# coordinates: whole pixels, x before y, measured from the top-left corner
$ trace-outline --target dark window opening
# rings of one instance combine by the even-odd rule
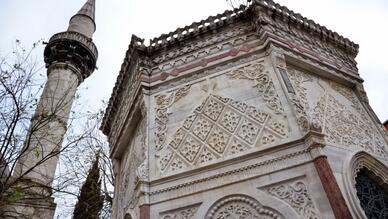
[[[388,184],[379,183],[380,180],[369,171],[363,168],[357,175],[356,180],[356,185],[357,195],[360,201],[361,206],[363,209],[368,219],[388,219]]]

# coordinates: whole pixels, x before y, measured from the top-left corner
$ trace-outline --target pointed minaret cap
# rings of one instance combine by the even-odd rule
[[[74,31],[83,34],[88,37],[91,38],[96,29],[95,18],[95,0],[88,0],[80,10],[70,19],[68,31]]]
[[[85,15],[89,17],[94,21],[95,19],[95,0],[88,0],[84,5],[78,12],[77,15]]]

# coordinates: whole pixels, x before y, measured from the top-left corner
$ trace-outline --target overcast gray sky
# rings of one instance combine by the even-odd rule
[[[229,8],[224,0],[147,0],[97,0],[97,8],[96,17],[97,29],[94,39],[99,51],[98,70],[81,85],[88,90],[82,90],[81,95],[90,107],[97,107],[101,99],[109,98],[130,40],[131,33],[148,40],[163,33],[167,33],[171,31],[207,17],[221,12]],[[349,38],[360,45],[360,52],[357,58],[360,74],[365,80],[365,85],[372,107],[383,122],[388,118],[388,64],[386,52],[388,51],[388,24],[388,0],[330,0],[322,1],[300,0],[277,0],[277,2]],[[54,33],[66,30],[69,18],[84,4],[85,0],[0,0],[0,27],[3,31],[0,35],[0,53],[4,54],[11,50],[12,43],[16,38],[21,40],[24,44],[29,45],[42,38],[48,40]]]

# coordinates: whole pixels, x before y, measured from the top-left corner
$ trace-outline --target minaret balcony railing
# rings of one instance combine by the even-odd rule
[[[77,32],[69,31],[58,33],[51,37],[45,49],[44,54],[45,61],[47,66],[48,66],[56,62],[60,62],[71,63],[81,70],[82,75],[83,79],[87,78],[95,69],[98,55],[97,49],[91,38],[89,38],[84,35]]]

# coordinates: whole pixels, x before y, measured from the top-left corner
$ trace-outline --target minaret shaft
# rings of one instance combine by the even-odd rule
[[[51,37],[44,51],[44,59],[47,69],[47,82],[44,88],[35,113],[31,121],[29,133],[25,141],[25,147],[16,166],[14,177],[21,180],[20,184],[29,186],[25,197],[15,205],[11,206],[16,212],[23,215],[27,218],[37,219],[40,218],[53,218],[55,209],[55,204],[50,196],[52,191],[50,189],[54,180],[58,157],[67,128],[67,123],[78,85],[85,79],[92,74],[96,67],[96,62],[98,54],[97,49],[92,40],[92,36],[95,31],[96,27],[94,20],[95,0],[88,0],[78,13],[70,19],[68,30],[65,32],[58,33]],[[32,189],[30,185],[34,185]]]
[[[54,179],[55,172],[58,159],[57,154],[61,148],[63,137],[66,132],[66,128],[69,115],[73,101],[79,82],[79,70],[72,66],[67,64],[54,64],[48,70],[48,79],[37,107],[36,112],[32,120],[29,135],[26,141],[27,150],[24,156],[21,157],[16,170],[16,174],[50,187]]]

